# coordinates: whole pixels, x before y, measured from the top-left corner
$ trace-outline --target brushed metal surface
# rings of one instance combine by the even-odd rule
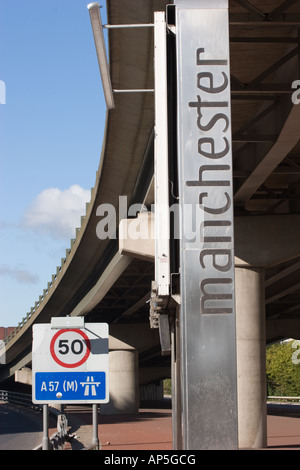
[[[228,11],[223,1],[213,3],[190,0],[186,2],[178,1],[176,5],[178,96],[178,142],[181,220],[180,260],[181,270],[181,345],[183,424],[183,440],[185,449],[237,449],[237,397],[235,320],[232,177],[230,86],[228,20]]]

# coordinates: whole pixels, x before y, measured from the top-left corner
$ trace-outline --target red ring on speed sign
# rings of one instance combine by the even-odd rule
[[[90,341],[88,337],[83,331],[76,329],[62,329],[64,330],[59,330],[53,337],[50,344],[50,352],[54,361],[63,367],[69,368],[73,368],[78,367],[84,363],[88,358],[90,354],[91,350]],[[57,356],[54,349],[56,340],[57,340],[60,335],[66,332],[72,332],[70,331],[80,334],[83,338],[86,344],[86,348],[87,348],[85,355],[77,362],[73,364],[66,363],[60,360]]]

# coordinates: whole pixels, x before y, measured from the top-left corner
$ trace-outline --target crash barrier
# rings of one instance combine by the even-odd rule
[[[63,450],[66,442],[72,437],[69,434],[68,424],[66,416],[56,409],[50,407],[48,412],[57,417],[57,430],[54,434],[50,436],[49,441],[49,450]],[[0,402],[7,403],[20,406],[37,411],[42,412],[43,408],[42,405],[32,403],[32,397],[28,394],[24,394],[16,392],[0,390]],[[36,447],[32,450],[42,450],[42,443]]]
[[[300,402],[300,397],[298,396],[268,396],[267,398],[268,402],[279,402],[277,401],[288,403],[295,403]]]
[[[38,405],[32,404],[32,400],[31,395],[27,394],[25,394],[9,391],[0,390],[0,402],[9,403],[22,406],[36,410],[40,410],[42,408]]]

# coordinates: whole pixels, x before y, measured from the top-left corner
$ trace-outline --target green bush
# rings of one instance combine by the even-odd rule
[[[171,389],[171,379],[165,379],[163,383],[164,396],[165,395],[171,395],[172,390]]]
[[[267,395],[284,396],[300,396],[300,363],[298,364],[300,357],[300,352],[298,344],[293,340],[289,340],[291,341],[273,344],[267,347],[266,356],[267,390]]]

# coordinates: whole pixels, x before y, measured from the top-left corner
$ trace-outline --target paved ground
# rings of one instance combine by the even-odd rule
[[[98,432],[102,450],[172,450],[172,423],[171,410],[167,408],[154,409],[142,408],[138,415],[102,415],[99,412],[99,419]],[[268,429],[268,449],[292,450],[295,449],[300,450],[300,405],[273,405],[268,407],[268,415],[267,419]],[[71,422],[74,416],[78,421],[78,427],[75,431],[77,439],[73,444],[73,448],[80,448],[81,443],[86,446],[91,442],[92,436],[92,416],[90,408],[74,407],[66,410],[69,415]]]
[[[138,415],[102,415],[100,410],[98,417],[98,435],[102,450],[172,450],[172,426],[171,409],[152,409],[142,408]],[[74,407],[68,406],[65,411],[71,428],[71,432],[75,434],[76,438],[71,440],[71,445],[74,450],[90,445],[92,441],[92,412],[91,407]]]
[[[141,409],[138,415],[99,415],[99,421],[98,432],[102,450],[172,450],[172,429],[171,410]]]
[[[101,409],[99,415],[98,434],[102,450],[114,451],[145,450],[172,450],[172,415],[169,407],[151,409],[142,407],[138,415],[101,415]],[[268,406],[268,415],[267,419],[268,429],[268,450],[300,450],[300,404],[288,405],[273,404]],[[66,446],[66,450],[81,450],[92,443],[92,410],[90,406],[82,407],[67,406],[65,412],[67,416],[69,425],[74,436]],[[51,415],[50,422],[49,437],[56,431],[56,420]],[[40,431],[42,431],[42,417],[41,412],[34,420],[40,419]],[[27,445],[28,449],[32,449],[36,444],[36,442]],[[39,429],[34,429],[38,433]]]
[[[273,449],[300,450],[300,404],[294,404],[286,405],[280,404],[273,404],[268,406],[268,422],[267,420],[268,428],[268,448]]]
[[[26,410],[0,403],[0,451],[7,450],[27,450],[32,448],[39,444],[42,438],[40,414],[33,411]]]

